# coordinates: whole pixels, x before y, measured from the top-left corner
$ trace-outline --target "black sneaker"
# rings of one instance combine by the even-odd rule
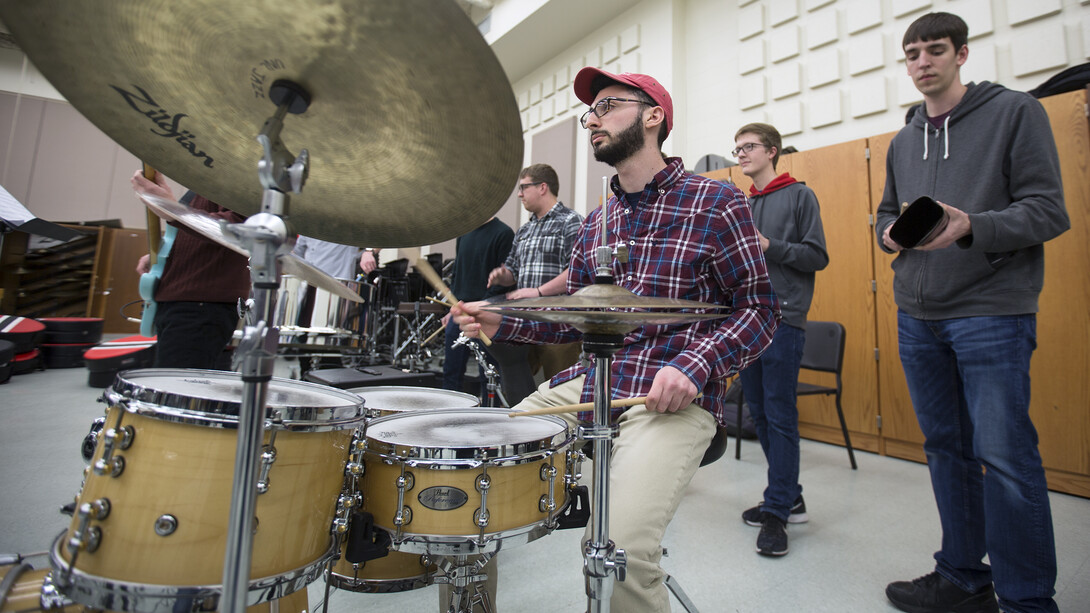
[[[963,590],[936,572],[911,580],[890,583],[886,589],[886,594],[891,603],[900,610],[912,613],[1000,613],[993,587],[989,584],[974,593]]]
[[[782,556],[788,554],[788,540],[785,522],[774,515],[767,513],[763,513],[764,519],[757,540],[756,553],[767,556]]]
[[[796,524],[805,523],[809,520],[805,504],[802,495],[800,495],[790,510],[790,514],[788,519],[788,523]],[[746,524],[755,527],[762,527],[762,517],[761,502],[757,506],[747,509],[742,513],[742,517]]]

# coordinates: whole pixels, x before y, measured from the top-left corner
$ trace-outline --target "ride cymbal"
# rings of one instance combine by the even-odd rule
[[[292,194],[289,215],[293,231],[330,241],[376,248],[433,244],[471,231],[492,216],[509,196],[522,161],[521,121],[511,87],[492,51],[467,16],[451,0],[305,0],[291,3],[271,0],[34,0],[0,0],[0,17],[36,67],[74,107],[127,150],[185,186],[230,209],[249,216],[260,210],[261,190],[256,168],[263,151],[255,138],[276,107],[267,99],[269,86],[278,79],[289,80],[308,92],[311,102],[304,113],[285,117],[281,137],[285,147],[296,156],[306,147],[310,156],[309,178],[301,194]]]

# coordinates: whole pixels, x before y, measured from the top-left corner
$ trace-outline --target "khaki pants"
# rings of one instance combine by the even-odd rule
[[[613,441],[610,469],[609,538],[627,553],[627,579],[622,582],[615,582],[609,610],[626,613],[670,613],[669,594],[664,582],[666,574],[659,564],[662,554],[661,540],[716,430],[715,420],[709,412],[694,403],[675,413],[663,414],[647,411],[644,405],[632,406],[618,418],[619,434]],[[516,408],[521,410],[578,403],[585,377],[578,378],[550,389],[547,381]],[[579,426],[572,413],[562,416],[574,427]],[[593,471],[584,465],[583,475],[591,475]],[[590,524],[583,541],[590,539]]]

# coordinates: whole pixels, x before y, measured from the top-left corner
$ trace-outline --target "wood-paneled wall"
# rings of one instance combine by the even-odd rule
[[[780,157],[777,172],[788,172],[814,189],[820,203],[830,260],[828,268],[818,273],[810,319],[839,321],[847,328],[843,404],[846,420],[856,448],[923,462],[923,441],[910,400],[898,352],[896,317],[890,265],[894,256],[877,248],[872,223],[884,187],[886,150],[895,132]],[[1090,498],[1090,127],[1086,113],[1087,91],[1078,91],[1042,100],[1051,121],[1061,160],[1067,208],[1073,228],[1046,245],[1046,279],[1037,322],[1038,345],[1031,367],[1033,390],[1031,413],[1038,430],[1040,449],[1051,489]],[[839,444],[843,441],[831,398],[800,397],[800,432],[807,438]],[[736,166],[707,173],[712,178],[732,181],[748,192],[751,182]]]

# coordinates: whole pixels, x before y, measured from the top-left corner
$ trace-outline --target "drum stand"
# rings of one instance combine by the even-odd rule
[[[451,588],[451,601],[445,613],[474,613],[478,606],[486,613],[493,613],[493,608],[484,583],[488,576],[482,571],[495,554],[490,552],[478,555],[475,561],[471,561],[469,555],[446,556],[435,558],[440,574],[433,579],[435,584],[449,584]]]
[[[581,438],[592,441],[594,457],[592,479],[591,531],[590,538],[584,545],[584,571],[589,613],[608,613],[613,587],[613,573],[617,581],[625,580],[627,558],[623,549],[619,549],[608,537],[609,497],[609,459],[611,455],[612,439],[617,436],[618,426],[610,421],[611,379],[611,367],[612,357],[623,345],[623,335],[609,334],[584,334],[583,351],[595,354],[594,409],[594,421],[592,425],[580,427]]]
[[[286,113],[303,113],[309,104],[309,95],[296,84],[278,80],[270,89],[269,97],[277,106],[276,113],[266,121],[257,138],[265,152],[258,165],[259,175],[264,188],[261,212],[249,217],[245,223],[222,225],[223,232],[230,235],[250,253],[250,265],[255,301],[253,322],[247,322],[237,352],[243,384],[243,395],[238,422],[238,437],[226,548],[219,610],[225,613],[242,613],[247,607],[252,554],[259,462],[264,433],[266,396],[279,341],[277,330],[268,328],[266,322],[272,321],[280,275],[278,255],[282,253],[288,233],[283,218],[287,215],[289,199],[286,191],[300,193],[307,176],[309,153],[305,148],[295,159],[279,139]]]
[[[491,407],[505,407],[510,406],[503,395],[499,372],[496,366],[489,359],[476,341],[461,334],[453,341],[452,345],[464,345],[474,352],[475,359],[483,370],[486,381],[487,396],[486,403],[482,406]]]

